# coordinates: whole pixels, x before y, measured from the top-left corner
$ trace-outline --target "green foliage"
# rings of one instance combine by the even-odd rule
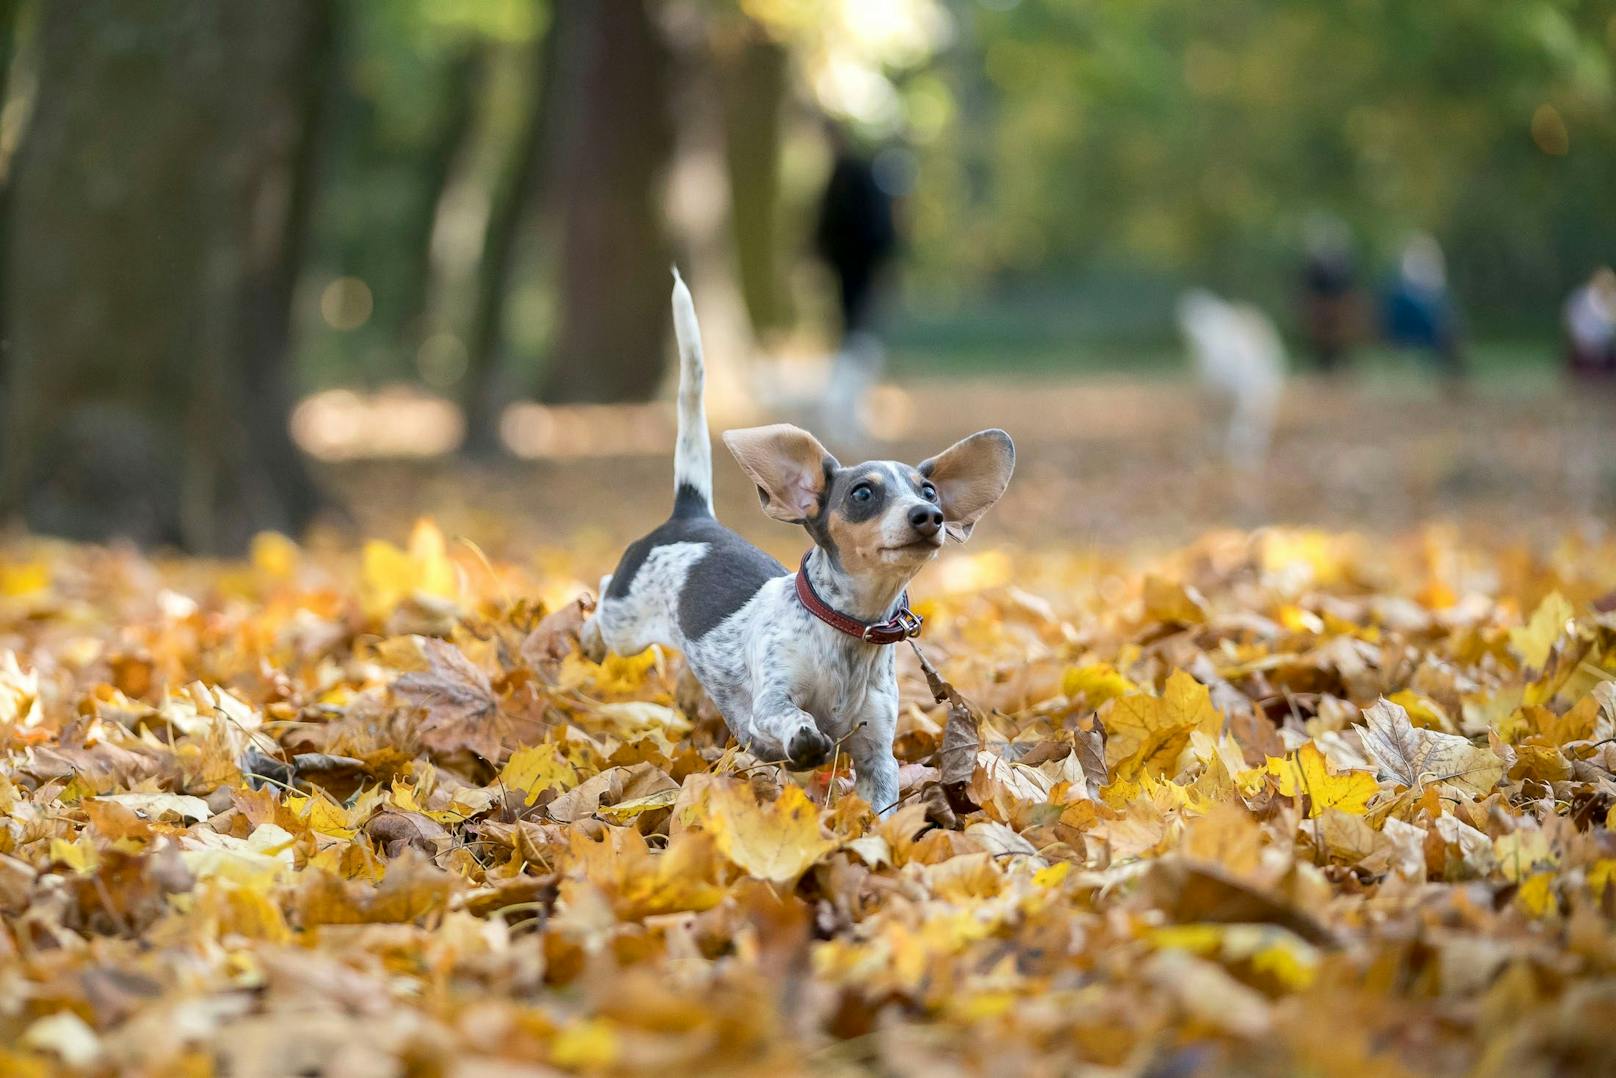
[[[1275,294],[1295,264],[1306,220],[1323,211],[1349,222],[1371,256],[1391,251],[1414,229],[1432,230],[1448,247],[1460,292],[1485,304],[1550,305],[1609,251],[1588,223],[1616,213],[1610,167],[1616,156],[1616,111],[1612,110],[1616,6],[1607,0],[1536,0],[1532,3],[1243,0],[1189,5],[1158,0],[1095,3],[1027,0],[970,9],[962,45],[942,61],[959,104],[951,129],[928,146],[915,215],[920,269],[946,275],[965,263],[980,276],[1066,272],[1100,262],[1191,275],[1249,294]]]

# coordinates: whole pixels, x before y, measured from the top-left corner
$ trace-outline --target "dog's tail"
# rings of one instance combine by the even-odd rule
[[[680,371],[677,404],[677,437],[674,467],[675,493],[674,515],[712,514],[712,478],[711,445],[704,404],[704,371],[700,333],[692,297],[675,266],[673,271],[672,312],[680,359]]]

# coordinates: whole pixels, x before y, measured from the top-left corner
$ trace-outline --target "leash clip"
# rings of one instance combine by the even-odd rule
[[[900,608],[888,622],[869,625],[864,628],[862,638],[867,642],[871,642],[873,634],[896,630],[902,634],[902,638],[911,639],[918,637],[921,633],[924,621],[922,617],[905,606]]]

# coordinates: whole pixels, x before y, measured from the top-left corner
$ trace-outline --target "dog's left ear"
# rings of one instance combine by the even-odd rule
[[[963,542],[970,534],[975,523],[1002,495],[1011,477],[1015,462],[1015,449],[1010,436],[999,428],[976,433],[958,442],[943,452],[921,463],[917,470],[936,487],[945,519],[945,531],[950,537]]]

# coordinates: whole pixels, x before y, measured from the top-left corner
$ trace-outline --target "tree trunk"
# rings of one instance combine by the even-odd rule
[[[21,0],[0,0],[0,113],[9,101],[9,79],[18,43],[18,25],[21,13]],[[9,346],[6,337],[3,319],[6,284],[4,277],[4,260],[0,258],[0,419],[6,415],[7,386],[9,379],[7,374]],[[4,250],[10,218],[7,195],[9,188],[8,176],[0,171],[0,251]]]
[[[38,43],[38,100],[12,181],[12,226],[6,248],[6,321],[14,349],[0,480],[0,504],[40,530],[93,539],[121,536],[209,551],[237,550],[257,528],[300,529],[317,504],[313,486],[286,432],[288,313],[312,179],[311,120],[317,113],[330,6],[320,0],[279,0],[272,4],[184,0],[77,0],[44,5]]]
[[[782,108],[787,88],[788,56],[785,48],[752,23],[741,40],[726,44],[718,66],[725,133],[725,153],[731,193],[731,218],[739,283],[754,334],[761,339],[789,325],[791,314],[780,271],[779,205]]]
[[[444,92],[437,108],[438,120],[417,168],[419,187],[411,210],[403,225],[408,256],[398,301],[397,337],[400,348],[412,356],[425,333],[432,269],[432,239],[443,195],[457,163],[473,131],[475,107],[486,55],[485,46],[474,40],[453,56],[442,76]]]
[[[665,365],[670,253],[662,226],[662,181],[674,144],[668,104],[668,54],[645,0],[557,0],[552,33],[564,33],[554,85],[566,109],[556,173],[561,221],[558,329],[541,396],[555,402],[645,400],[657,391]]]
[[[555,93],[557,62],[563,28],[554,22],[531,47],[531,86],[527,120],[498,181],[491,202],[478,263],[462,402],[467,418],[465,452],[478,456],[493,456],[499,451],[497,424],[508,394],[501,372],[505,309],[521,226],[540,185],[541,166],[561,107]]]

